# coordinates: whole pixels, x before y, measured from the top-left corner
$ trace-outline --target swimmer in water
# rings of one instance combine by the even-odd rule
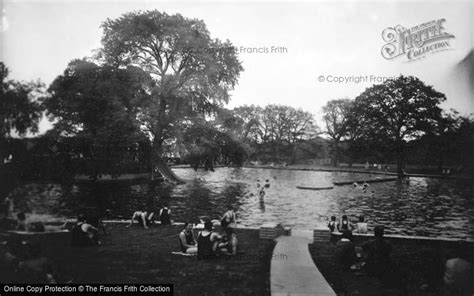
[[[269,188],[270,186],[269,180],[267,179],[266,178],[266,182],[264,186],[265,188]]]
[[[370,185],[365,181],[363,185],[362,184],[362,189],[364,193],[366,192]]]
[[[358,187],[358,183],[356,182],[355,182],[352,184],[354,188],[357,188]]]

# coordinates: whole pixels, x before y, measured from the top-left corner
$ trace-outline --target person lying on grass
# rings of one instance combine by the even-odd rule
[[[191,223],[185,222],[184,227],[184,229],[180,232],[179,237],[179,241],[182,253],[192,254],[196,254],[198,251],[198,246],[197,242],[194,237],[193,230],[193,224]]]
[[[153,218],[154,214],[153,212],[141,211],[135,211],[133,214],[129,224],[126,226],[129,227],[133,224],[133,221],[136,221],[146,229],[148,229],[148,226],[146,225],[150,225],[153,224]]]

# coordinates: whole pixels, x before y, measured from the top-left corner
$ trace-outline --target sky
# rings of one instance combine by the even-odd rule
[[[101,23],[108,18],[114,19],[129,11],[157,9],[171,14],[179,13],[186,17],[202,19],[207,26],[212,38],[231,41],[236,48],[244,69],[227,108],[248,104],[262,105],[273,104],[289,105],[313,113],[321,126],[322,108],[328,100],[347,97],[353,99],[367,88],[388,78],[400,75],[414,75],[437,90],[446,94],[447,101],[441,106],[446,109],[454,108],[464,115],[474,112],[473,82],[464,71],[458,71],[456,65],[468,55],[474,47],[474,1],[299,1],[222,1],[218,2],[202,1],[57,1],[37,1],[1,0],[2,24],[0,31],[0,59],[10,68],[10,78],[27,81],[39,79],[48,85],[56,76],[60,75],[71,60],[91,56],[93,50],[99,48],[102,34]],[[382,32],[387,28],[401,25],[405,28],[410,28],[443,18],[443,32],[454,36],[444,40],[443,50],[431,52],[416,61],[409,61],[406,54],[392,59],[382,57],[382,47],[387,43],[382,37]],[[43,121],[40,129],[45,130],[49,125]]]

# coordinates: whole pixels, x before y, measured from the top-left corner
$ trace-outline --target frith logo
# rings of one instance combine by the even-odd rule
[[[406,61],[414,61],[425,57],[426,55],[451,48],[450,39],[456,36],[446,32],[443,26],[445,19],[440,19],[424,23],[411,28],[407,29],[400,25],[386,28],[382,33],[382,37],[386,44],[382,46],[381,53],[385,59],[392,59],[402,57],[406,57]]]

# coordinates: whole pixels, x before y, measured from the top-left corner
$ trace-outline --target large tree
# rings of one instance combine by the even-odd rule
[[[163,147],[169,142],[174,142],[179,133],[197,120],[203,119],[205,115],[215,112],[220,105],[229,101],[229,92],[236,84],[240,73],[243,69],[237,57],[233,46],[229,41],[223,42],[217,39],[212,39],[203,21],[184,17],[179,14],[171,15],[154,10],[152,11],[127,13],[116,19],[107,19],[103,24],[102,48],[99,56],[108,64],[117,67],[135,66],[150,74],[153,84],[149,91],[152,99],[139,110],[137,118],[143,131],[149,136],[155,162],[159,162],[163,152]]]
[[[397,169],[399,177],[403,175],[404,159],[404,155],[408,142],[419,138],[425,134],[432,131],[437,128],[441,119],[442,111],[439,104],[445,100],[445,95],[433,89],[433,87],[425,85],[422,81],[415,77],[409,76],[401,76],[395,79],[390,79],[382,84],[375,85],[367,89],[355,99],[357,114],[360,123],[367,128],[363,129],[373,138],[384,140],[395,150],[397,157]]]
[[[333,155],[333,165],[337,166],[340,160],[340,142],[348,136],[350,132],[350,116],[352,109],[353,101],[346,99],[335,99],[327,102],[327,103],[323,108],[323,118],[325,123],[326,129],[325,134],[327,134],[330,138]]]
[[[102,66],[83,60],[75,60],[70,62],[64,73],[56,78],[49,87],[47,96],[43,98],[43,104],[47,109],[49,118],[55,122],[53,130],[48,135],[59,141],[65,142],[65,138],[74,138],[74,141],[66,140],[70,144],[74,143],[71,148],[84,157],[84,161],[90,161],[90,173],[93,175],[118,172],[125,167],[119,163],[128,158],[133,158],[131,150],[140,143],[146,142],[145,136],[141,133],[140,124],[136,118],[141,106],[146,104],[150,97],[147,91],[149,84],[147,80],[148,74],[136,68],[119,69],[106,65]],[[142,147],[141,151],[147,150]]]
[[[1,80],[0,95],[0,135],[2,139],[11,137],[12,132],[16,133],[21,136],[25,135],[27,132],[36,133],[38,130],[38,125],[41,118],[43,109],[37,98],[41,96],[44,90],[44,85],[40,82],[21,82],[8,79],[9,69],[0,61],[0,76]]]
[[[38,126],[42,116],[43,109],[37,98],[44,93],[44,85],[40,82],[22,82],[8,79],[9,70],[2,61],[0,64],[0,76],[1,80],[0,93],[0,199],[6,195],[16,187],[24,173],[24,169],[31,170],[21,165],[26,154],[21,153],[23,147],[18,140],[12,138],[16,136],[24,136],[29,133],[32,134],[38,132]],[[8,158],[11,162],[10,154],[13,156],[13,163],[4,163],[4,159]]]

